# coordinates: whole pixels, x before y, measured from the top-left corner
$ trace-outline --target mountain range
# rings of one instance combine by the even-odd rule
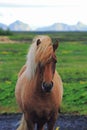
[[[62,23],[54,23],[53,25],[45,27],[39,28],[36,30],[41,31],[87,31],[87,25],[84,24],[80,22],[79,22],[75,25],[70,25]]]
[[[78,22],[78,23],[74,25],[70,25],[63,23],[55,23],[52,25],[39,28],[38,28],[35,30],[33,30],[34,31],[87,31],[87,25],[84,24],[80,22]],[[9,25],[8,26],[2,23],[0,23],[0,28],[2,28],[4,30],[10,29],[12,31],[32,31],[31,27],[30,29],[30,26],[29,25],[21,21],[18,20],[14,22]]]
[[[2,23],[0,23],[0,28],[4,29],[2,30],[7,30],[8,29],[12,31],[30,31],[31,30],[29,25],[25,23],[18,20],[14,22],[9,25],[8,26]]]

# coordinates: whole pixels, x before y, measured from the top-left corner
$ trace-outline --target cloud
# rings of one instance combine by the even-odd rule
[[[13,0],[15,1],[11,0],[2,0],[4,1],[0,0],[0,7],[50,7],[59,6],[57,7],[61,6],[59,7],[64,6],[77,6],[82,2],[78,2],[78,0],[54,0],[56,1],[52,0]]]
[[[54,5],[50,6],[52,5],[28,5],[16,4],[10,4],[6,3],[8,4],[4,3],[6,4],[2,3],[1,5],[0,3],[0,8],[9,8],[7,7],[14,8],[43,8],[47,7],[48,8],[55,7],[56,8],[60,6]]]
[[[0,17],[3,17],[3,14],[4,13],[0,12]]]
[[[40,26],[44,25],[45,26],[50,25],[56,22],[62,22],[70,24],[76,23],[76,22],[80,21],[84,23],[85,22],[87,22],[87,17],[85,15],[86,11],[87,13],[87,9],[86,5],[85,0],[82,1],[78,0],[0,0],[0,22],[3,22],[8,24],[15,21],[16,20],[20,20],[31,25],[37,27],[35,26]]]

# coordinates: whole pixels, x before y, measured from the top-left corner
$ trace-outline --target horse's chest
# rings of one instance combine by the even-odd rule
[[[42,110],[38,112],[38,111],[35,110],[31,112],[30,117],[31,115],[31,120],[32,120],[37,123],[37,122],[41,121],[45,122],[49,120],[52,115],[52,112],[50,111]]]
[[[33,119],[35,123],[36,122],[39,120],[49,120],[52,114],[53,112],[54,114],[55,108],[55,104],[54,104],[49,100],[51,99],[46,99],[40,98],[37,96],[34,97],[34,96],[28,100],[25,106],[25,110],[26,108],[28,112],[30,117],[31,117],[32,121]]]

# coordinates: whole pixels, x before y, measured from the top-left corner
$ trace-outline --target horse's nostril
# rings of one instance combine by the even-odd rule
[[[50,83],[44,82],[43,81],[42,88],[45,92],[50,92],[53,86],[53,82],[52,81]]]
[[[51,85],[53,88],[53,81],[51,81]]]
[[[44,87],[48,86],[47,85],[46,81],[45,83],[44,81],[42,85],[44,86],[42,87]]]

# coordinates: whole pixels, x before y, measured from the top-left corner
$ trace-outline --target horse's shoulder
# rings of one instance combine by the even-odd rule
[[[18,76],[19,78],[26,69],[26,63],[21,69],[19,73],[18,72]]]

